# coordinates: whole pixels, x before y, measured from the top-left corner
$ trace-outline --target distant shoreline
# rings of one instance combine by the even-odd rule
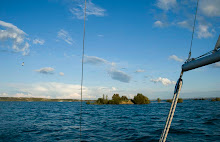
[[[26,102],[80,102],[80,100],[78,99],[57,99],[41,98],[35,98],[19,97],[0,97],[0,102],[4,101],[8,101],[12,102],[12,101],[16,102],[20,101],[21,103],[21,101]],[[85,101],[89,101],[87,100],[82,100]]]

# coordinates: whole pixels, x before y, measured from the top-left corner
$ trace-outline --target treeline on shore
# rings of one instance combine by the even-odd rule
[[[0,97],[0,101],[18,101],[33,102],[76,102],[81,100],[73,99],[55,99],[41,98],[32,98],[18,97]]]
[[[107,95],[103,95],[103,98],[98,98],[98,100],[83,100],[83,102],[87,102],[87,104],[148,104],[152,101],[148,99],[149,98],[140,93],[138,93],[133,99],[129,99],[125,96],[120,97],[119,94],[115,94],[113,95],[111,100],[108,100],[108,96]],[[77,99],[58,99],[40,98],[36,98],[18,97],[0,97],[0,102],[3,101],[15,101],[32,102],[78,102],[81,100]],[[185,99],[180,98],[178,99],[178,103],[182,103],[183,101],[184,100],[211,100],[212,102],[219,101],[220,101],[220,98],[218,97],[214,98],[191,98]],[[157,98],[156,102],[160,102],[163,101],[159,98]],[[172,103],[172,99],[167,99],[166,102],[168,102]],[[155,101],[154,99],[153,101]]]

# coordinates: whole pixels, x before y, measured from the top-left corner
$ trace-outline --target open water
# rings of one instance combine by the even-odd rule
[[[23,141],[27,142],[38,141],[52,142],[57,141],[79,141],[79,114],[80,102],[4,102],[0,102],[0,141],[10,142],[11,141]],[[151,104],[145,105],[87,105],[83,102],[83,108],[82,137],[83,141],[100,142],[115,142],[126,141],[130,142],[143,141],[158,141],[164,126],[169,109],[171,104],[164,102],[160,103],[152,102]],[[220,141],[220,102],[212,102],[209,100],[186,100],[182,103],[178,103],[173,121],[166,141],[183,142],[187,142]]]

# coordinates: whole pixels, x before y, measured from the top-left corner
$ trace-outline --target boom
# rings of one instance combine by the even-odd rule
[[[213,51],[211,51],[199,57],[190,59],[190,60],[185,62],[182,66],[182,71],[184,72],[194,69],[207,65],[220,61],[220,35],[217,41],[216,45]]]

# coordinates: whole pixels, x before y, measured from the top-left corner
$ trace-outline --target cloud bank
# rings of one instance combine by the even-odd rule
[[[0,96],[3,97],[26,97],[45,98],[51,98],[70,99],[80,99],[81,97],[80,92],[81,94],[81,85],[75,84],[62,83],[54,82],[38,82],[40,83],[25,84],[21,83],[9,84],[5,85],[8,86],[5,88],[10,88],[10,89],[4,92],[0,92]],[[107,87],[97,86],[89,87],[83,86],[83,99],[96,99],[102,96],[103,93],[111,95],[115,93],[116,93],[117,89],[114,87]]]

